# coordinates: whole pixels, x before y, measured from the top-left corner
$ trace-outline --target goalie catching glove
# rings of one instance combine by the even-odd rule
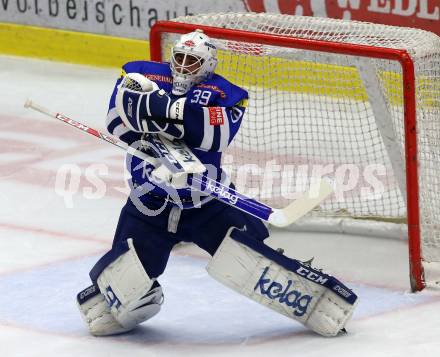
[[[116,110],[125,125],[131,130],[136,132],[151,133],[157,133],[169,138],[182,138],[184,134],[183,123],[183,111],[186,98],[172,99],[164,90],[160,89],[157,84],[139,73],[128,73],[122,80],[118,88],[116,98]],[[170,119],[177,123],[171,124]]]

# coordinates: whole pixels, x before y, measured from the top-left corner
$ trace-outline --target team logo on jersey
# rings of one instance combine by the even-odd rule
[[[224,124],[224,118],[223,111],[221,107],[208,107],[209,116],[210,124],[211,125],[215,126],[219,126]]]
[[[267,266],[260,277],[253,290],[270,299],[278,302],[292,308],[294,315],[300,317],[306,313],[309,305],[313,297],[310,295],[304,294],[300,291],[293,288],[294,282],[290,278],[285,286],[281,283],[266,277],[267,272],[269,271],[269,267]]]

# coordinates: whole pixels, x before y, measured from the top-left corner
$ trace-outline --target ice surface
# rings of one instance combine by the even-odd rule
[[[308,331],[299,324],[262,307],[236,294],[210,278],[204,269],[208,256],[194,247],[180,247],[173,253],[166,271],[160,280],[165,292],[165,303],[159,315],[127,335],[105,338],[90,337],[75,307],[75,294],[88,284],[88,271],[97,259],[109,248],[120,210],[124,203],[123,154],[117,149],[36,112],[23,108],[26,99],[30,98],[42,105],[102,130],[108,101],[118,69],[109,70],[10,57],[0,57],[0,233],[0,356],[179,356],[185,354],[189,356],[370,356],[437,356],[440,352],[440,295],[434,291],[409,294],[407,250],[405,241],[333,234],[297,233],[274,231],[269,243],[275,247],[283,247],[287,255],[301,259],[315,258],[315,263],[341,278],[360,295],[360,304],[348,328],[348,334],[337,338],[323,338]],[[76,165],[81,175],[74,193],[64,198],[59,185],[60,170],[65,164]],[[99,176],[106,189],[98,193],[86,171],[103,164],[107,167]]]

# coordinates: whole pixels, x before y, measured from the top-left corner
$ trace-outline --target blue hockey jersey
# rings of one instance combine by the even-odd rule
[[[248,96],[246,91],[228,81],[220,75],[214,74],[212,77],[193,87],[182,97],[187,97],[184,109],[184,134],[183,139],[202,163],[210,167],[214,166],[217,170],[217,181],[222,177],[221,164],[221,157],[222,153],[232,141],[240,126],[244,114]],[[172,84],[172,77],[169,64],[149,61],[128,62],[123,67],[121,76],[117,81],[110,100],[109,109],[106,123],[108,131],[130,145],[141,138],[142,133],[131,131],[124,125],[115,108],[115,100],[118,86],[125,73],[140,73],[156,83],[159,87],[167,92],[172,99],[180,98],[171,94]],[[142,165],[141,160],[135,157],[128,156],[128,161],[134,188],[151,182],[146,170],[139,169]],[[159,198],[168,198],[168,190],[156,185],[140,198],[143,203]],[[191,189],[179,189],[178,194],[182,200],[187,201],[191,198]]]

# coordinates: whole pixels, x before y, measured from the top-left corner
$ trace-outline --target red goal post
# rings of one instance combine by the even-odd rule
[[[156,61],[164,61],[163,36],[167,34],[181,34],[190,32],[196,29],[201,29],[211,38],[216,39],[302,50],[369,58],[382,59],[398,62],[401,66],[404,127],[404,150],[408,238],[411,286],[413,290],[422,290],[425,285],[424,270],[422,265],[419,198],[418,151],[415,75],[414,62],[407,50],[403,48],[394,48],[374,46],[364,44],[344,42],[334,42],[330,40],[321,40],[267,32],[256,32],[247,30],[208,26],[202,21],[188,24],[185,17],[174,21],[159,21],[152,28],[150,34],[150,42],[151,60]]]

